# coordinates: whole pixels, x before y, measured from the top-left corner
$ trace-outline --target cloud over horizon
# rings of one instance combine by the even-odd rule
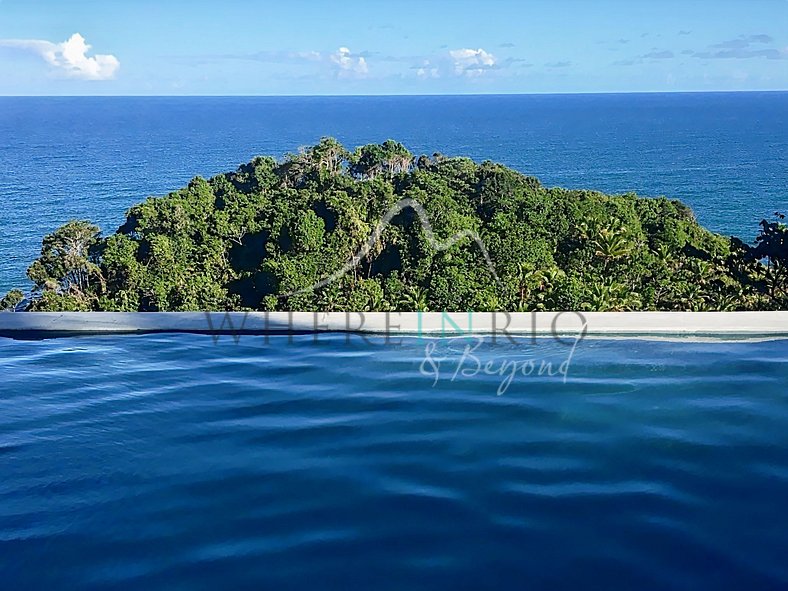
[[[337,68],[336,72],[339,77],[365,77],[369,72],[368,64],[364,55],[353,54],[347,47],[341,47],[335,52],[329,55],[329,59]]]
[[[302,50],[297,51],[287,50],[263,50],[251,53],[210,54],[191,56],[178,56],[174,59],[183,59],[197,63],[216,60],[236,60],[275,64],[284,64],[305,67],[312,65],[318,66],[324,74],[330,74],[338,79],[367,78],[369,74],[369,64],[368,59],[372,54],[366,51],[357,53],[352,51],[346,46],[342,46],[334,51]]]
[[[497,60],[495,56],[481,48],[475,49],[461,48],[463,49],[450,50],[449,54],[454,63],[454,71],[456,75],[474,77],[483,75],[488,70],[497,68]]]
[[[670,59],[674,57],[673,51],[665,50],[654,49],[647,53],[640,56],[640,58],[645,59]]]
[[[475,49],[469,48],[460,48],[458,49],[448,49],[439,53],[429,55],[396,57],[388,55],[385,59],[389,61],[398,61],[411,62],[410,69],[414,71],[419,79],[478,78],[490,71],[498,70],[516,61],[511,57],[502,63],[491,53],[482,48]]]
[[[96,54],[92,56],[87,55],[91,48],[82,35],[75,32],[69,39],[61,43],[55,43],[43,40],[0,39],[0,47],[4,47],[29,52],[39,56],[56,71],[62,74],[66,77],[84,80],[106,80],[114,78],[120,66],[120,61],[112,54]]]
[[[766,34],[754,34],[752,35],[740,35],[739,37],[709,46],[708,51],[694,52],[687,53],[693,57],[705,59],[739,59],[762,58],[773,60],[788,59],[788,48],[780,49],[769,46],[774,44],[774,38]]]

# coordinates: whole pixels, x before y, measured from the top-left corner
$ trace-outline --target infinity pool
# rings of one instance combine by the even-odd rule
[[[788,342],[669,342],[638,340],[584,340],[574,350],[554,341],[424,340],[409,338],[396,342],[326,334],[285,337],[167,335],[71,338],[36,341],[0,340],[0,585],[9,589],[124,588],[420,589],[549,588],[582,589],[785,589],[788,575]]]

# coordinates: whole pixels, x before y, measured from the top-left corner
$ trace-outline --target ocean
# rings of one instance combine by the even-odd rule
[[[170,98],[0,98],[0,293],[16,286],[28,286],[24,271],[38,253],[42,236],[72,218],[94,220],[106,234],[117,230],[127,208],[150,195],[161,195],[181,187],[196,175],[208,176],[231,170],[258,154],[279,156],[317,142],[321,136],[334,136],[350,147],[391,138],[401,141],[415,153],[440,153],[497,161],[539,178],[545,185],[678,198],[691,205],[701,223],[716,231],[753,240],[760,220],[779,210],[788,210],[788,93],[714,93],[696,94],[550,95],[506,96]]]

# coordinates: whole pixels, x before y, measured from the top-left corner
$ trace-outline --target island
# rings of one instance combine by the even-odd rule
[[[27,269],[33,290],[12,290],[0,301],[0,308],[33,311],[444,311],[719,311],[788,309],[788,230],[779,213],[773,221],[763,220],[753,242],[716,234],[700,226],[689,207],[676,200],[544,187],[537,179],[489,161],[478,163],[466,157],[416,156],[393,139],[348,151],[333,138],[323,138],[318,144],[282,158],[258,157],[234,171],[206,179],[198,177],[179,190],[162,197],[152,197],[128,210],[124,224],[113,234],[105,236],[89,221],[73,220],[43,238],[40,257]]]

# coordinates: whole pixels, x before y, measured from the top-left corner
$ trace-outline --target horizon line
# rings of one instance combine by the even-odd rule
[[[788,93],[788,88],[764,90],[753,89],[741,90],[685,90],[607,91],[549,92],[506,92],[484,93],[428,93],[410,94],[406,93],[352,94],[25,94],[0,94],[0,99],[5,98],[377,98],[459,97],[540,96],[641,95],[705,94],[773,94]]]

